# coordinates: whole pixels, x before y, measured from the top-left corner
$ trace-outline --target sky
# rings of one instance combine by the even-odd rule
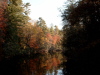
[[[63,25],[62,24],[62,23],[59,10],[57,9],[61,7],[62,7],[62,6],[66,0],[23,0],[23,3],[29,2],[31,5],[29,9],[30,9],[30,15],[29,15],[32,20],[36,20],[40,17],[41,17],[45,20],[48,27],[52,26],[51,25],[51,24],[56,25],[57,25],[59,29],[61,29]]]

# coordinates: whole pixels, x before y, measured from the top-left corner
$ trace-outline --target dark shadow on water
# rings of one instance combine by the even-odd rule
[[[100,55],[98,49],[100,50],[99,45],[94,48],[89,49],[91,50],[84,51],[81,55],[80,53],[79,57],[76,58],[78,59],[68,59],[68,62],[64,63],[66,67],[66,68],[63,69],[63,71],[64,75],[99,75],[100,73]]]
[[[44,55],[46,54],[43,55],[43,54],[38,55],[40,54],[37,54],[31,57],[23,56],[19,56],[13,57],[9,59],[3,59],[0,63],[0,75],[64,75],[60,73],[62,73],[62,70],[63,66],[61,65],[63,61],[63,57],[62,54],[56,53],[58,54],[49,55],[51,54],[46,55],[48,54]]]
[[[17,73],[18,69],[16,68],[18,68],[17,64],[17,60],[15,59],[6,59],[5,61],[5,59],[1,61],[0,64],[0,75],[18,75],[18,71]]]

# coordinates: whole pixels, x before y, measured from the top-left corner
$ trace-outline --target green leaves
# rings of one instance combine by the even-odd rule
[[[4,44],[5,49],[4,47],[5,53],[9,55],[9,53],[13,55],[16,55],[16,51],[18,55],[20,52],[21,47],[20,44],[20,40],[21,42],[19,35],[19,31],[20,33],[21,34],[23,33],[21,32],[20,32],[20,28],[21,28],[26,24],[24,23],[28,23],[29,19],[28,15],[25,15],[24,12],[25,10],[22,4],[22,0],[10,0],[9,4],[8,5],[5,14],[6,12],[6,17],[8,21],[6,23],[7,25],[6,30],[5,43],[4,42],[5,46]]]

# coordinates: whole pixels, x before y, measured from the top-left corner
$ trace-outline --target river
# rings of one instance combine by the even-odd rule
[[[1,61],[0,64],[0,73],[1,73],[0,75],[63,75],[63,70],[62,72],[63,68],[63,67],[62,63],[63,65],[63,59],[64,61],[62,54],[60,53],[57,53],[53,54],[36,54],[33,56],[27,56],[29,57],[25,56],[19,56],[13,57],[8,59],[8,58]]]

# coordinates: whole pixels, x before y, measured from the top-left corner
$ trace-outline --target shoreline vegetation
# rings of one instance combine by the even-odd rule
[[[57,25],[53,25],[53,23],[51,27],[47,27],[47,25],[45,21],[42,17],[40,17],[36,20],[32,20],[29,16],[30,9],[29,11],[29,9],[30,3],[23,3],[22,0],[0,0],[0,61],[3,58],[7,57],[11,57],[19,55],[30,55],[36,53],[52,53],[57,52],[62,50],[62,36],[63,38],[62,32],[63,34],[62,30],[58,29]]]
[[[14,56],[9,58],[3,59],[0,63],[0,68],[2,68],[2,70],[0,72],[4,75],[8,75],[6,74],[13,75],[30,75],[34,73],[36,75],[41,75],[39,74],[45,75],[49,73],[56,73],[56,75],[61,68],[62,71],[63,65],[63,61],[64,59],[61,53],[55,53],[51,55],[50,53],[46,54],[37,54],[39,53],[33,55],[32,53],[32,56],[24,56],[26,55],[21,56],[17,55],[19,56]],[[6,69],[6,73],[5,71]]]
[[[52,73],[54,68],[55,70],[55,75],[57,75],[57,70],[58,70],[57,66],[61,63],[59,62],[63,62],[64,67],[63,68],[63,74],[66,75],[86,75],[86,74],[90,75],[94,75],[99,74],[99,70],[98,68],[100,65],[99,59],[100,57],[100,51],[99,53],[100,47],[100,0],[66,0],[66,1],[63,7],[60,11],[62,15],[61,14],[63,25],[63,29],[60,30],[57,25],[50,24],[52,25],[51,27],[47,27],[47,25],[45,21],[42,17],[40,17],[36,20],[32,20],[29,16],[30,8],[29,10],[30,3],[23,3],[22,0],[0,0],[0,66],[2,66],[2,70],[0,70],[2,72],[6,74],[3,75],[7,75],[6,73],[12,73],[8,75],[18,75],[19,75],[17,71],[19,71],[20,68],[15,65],[18,64],[19,66],[20,61],[18,60],[22,59],[22,66],[24,65],[23,70],[21,75],[25,75],[24,71],[25,71],[27,75],[29,74],[30,75],[28,71],[30,70],[32,75],[33,75],[33,71],[35,75],[44,75],[48,72],[48,68]],[[26,65],[26,59],[24,62],[24,58],[26,58],[28,63],[31,63],[32,65]],[[40,67],[42,63],[44,70]],[[43,74],[39,71],[44,71],[45,73],[45,74]],[[33,69],[31,71],[28,66],[29,66]],[[39,57],[39,59],[33,59],[31,58],[35,58]],[[6,67],[7,68],[7,72],[5,72]],[[34,68],[33,64],[36,64]],[[30,62],[30,58],[32,59],[31,62]],[[33,70],[36,69],[36,71]],[[37,73],[40,72],[40,74]],[[39,10],[41,9],[36,9]]]
[[[100,48],[100,0],[79,0],[76,2],[72,1],[74,0],[70,0],[66,2],[65,3],[65,9],[62,14],[62,16],[64,24],[63,30],[64,30],[63,42],[63,46],[65,50],[64,56],[65,55],[68,59],[66,63],[65,62],[66,68],[64,68],[64,75],[96,75],[100,74],[98,66],[99,67],[100,67],[99,62],[100,64],[99,60],[100,56],[99,52]],[[70,4],[67,4],[68,3]]]

